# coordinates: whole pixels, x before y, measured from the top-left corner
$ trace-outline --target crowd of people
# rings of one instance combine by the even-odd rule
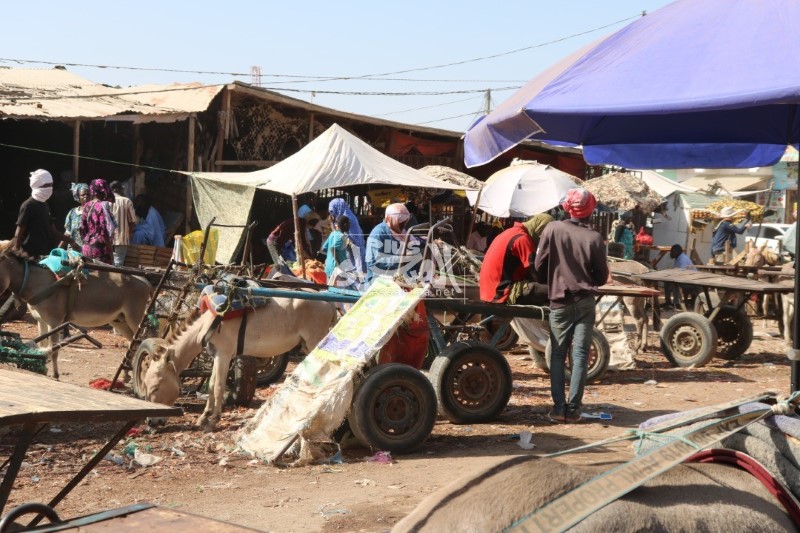
[[[622,212],[606,237],[588,225],[597,203],[591,192],[576,187],[568,192],[557,212],[539,214],[507,226],[478,222],[467,239],[466,248],[483,255],[479,279],[479,296],[482,301],[501,304],[550,306],[549,324],[552,353],[550,365],[552,408],[549,418],[558,423],[579,421],[595,314],[595,290],[609,280],[608,256],[612,249],[623,259],[634,258],[634,246],[645,233],[641,227],[637,236],[631,212]],[[264,240],[274,265],[287,273],[291,263],[307,260],[322,261],[328,285],[363,290],[377,275],[404,276],[414,281],[421,270],[425,241],[409,233],[408,228],[416,224],[415,213],[398,200],[385,206],[383,219],[366,235],[358,218],[344,198],[335,198],[320,206],[315,195],[302,196],[296,214],[278,224]],[[72,247],[85,257],[110,264],[123,265],[129,244],[165,245],[164,219],[144,194],[131,200],[124,195],[122,183],[95,179],[88,183],[74,183],[70,189],[77,205],[66,214],[63,233],[56,230],[47,203],[54,187],[51,173],[41,169],[30,173],[31,196],[20,206],[14,245],[33,257],[47,256],[55,245]],[[736,237],[750,227],[749,215],[737,225],[733,219],[740,214],[727,207],[713,230],[712,253],[715,257],[736,246]],[[693,262],[677,243],[670,250],[674,268],[695,269]],[[665,307],[677,307],[682,294],[690,288],[672,284],[665,287]],[[566,357],[571,345],[571,376],[568,388],[565,375]]]
[[[150,203],[146,195],[138,195],[133,202],[123,194],[122,182],[109,183],[103,179],[95,179],[88,183],[73,183],[71,187],[72,196],[77,204],[66,215],[63,233],[57,230],[47,202],[53,192],[53,177],[47,170],[39,169],[31,173],[29,180],[32,195],[20,205],[12,247],[36,258],[49,255],[55,247],[70,247],[87,258],[116,266],[123,266],[129,244],[145,244],[164,247],[166,227],[160,214]]]

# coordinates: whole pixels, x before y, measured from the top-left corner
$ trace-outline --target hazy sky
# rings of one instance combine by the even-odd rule
[[[625,25],[613,23],[665,6],[670,0],[444,1],[271,1],[231,2],[144,0],[135,2],[18,0],[3,4],[3,30],[0,34],[0,67],[52,68],[42,63],[17,62],[23,60],[174,70],[223,72],[219,74],[67,66],[69,70],[95,82],[122,86],[179,82],[224,83],[237,79],[252,84],[251,66],[261,67],[261,85],[322,106],[404,122],[463,132],[485,105],[485,89],[491,88],[494,107],[513,93],[505,87],[517,87],[568,53]],[[391,80],[319,80],[314,77],[363,77],[460,62],[499,54],[503,56],[451,66],[380,76]],[[402,93],[472,91],[480,92],[433,95],[355,95],[325,94],[320,91]],[[307,76],[302,79],[282,76]]]

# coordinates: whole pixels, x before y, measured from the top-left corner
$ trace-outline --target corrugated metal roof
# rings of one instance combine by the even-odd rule
[[[137,122],[171,122],[185,119],[187,114],[206,111],[213,99],[226,85],[205,86],[198,84],[147,85],[122,88],[117,88],[92,82],[62,68],[44,69],[23,69],[0,67],[0,118],[35,119],[100,119]],[[293,106],[305,110],[382,126],[452,138],[460,138],[463,133],[429,127],[402,123],[325,107],[238,81],[234,81],[227,85],[235,90],[274,102]],[[550,145],[540,141],[524,141],[522,145],[552,152],[576,155],[582,153],[579,148]]]
[[[154,120],[180,120],[190,113],[205,111],[224,85],[204,86],[196,84],[149,85],[139,87],[115,88],[95,83],[62,69],[18,69],[0,68],[0,118],[87,119],[112,118],[137,122],[146,122]]]

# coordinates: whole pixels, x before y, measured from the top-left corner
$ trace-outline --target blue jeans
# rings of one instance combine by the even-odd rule
[[[580,412],[586,379],[588,355],[591,347],[593,326],[595,319],[595,300],[592,295],[564,307],[552,310],[549,317],[551,350],[550,374],[551,384],[551,394],[554,404],[554,413]],[[565,361],[571,345],[571,376],[569,402],[565,394]]]

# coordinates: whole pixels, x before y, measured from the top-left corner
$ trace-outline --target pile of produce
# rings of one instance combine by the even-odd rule
[[[705,219],[720,218],[719,214],[722,209],[726,207],[731,207],[736,211],[742,211],[734,219],[737,221],[743,220],[747,211],[749,211],[752,222],[758,222],[762,220],[764,215],[764,207],[749,201],[732,198],[727,198],[712,203],[703,209],[693,209],[690,216],[694,219]]]

